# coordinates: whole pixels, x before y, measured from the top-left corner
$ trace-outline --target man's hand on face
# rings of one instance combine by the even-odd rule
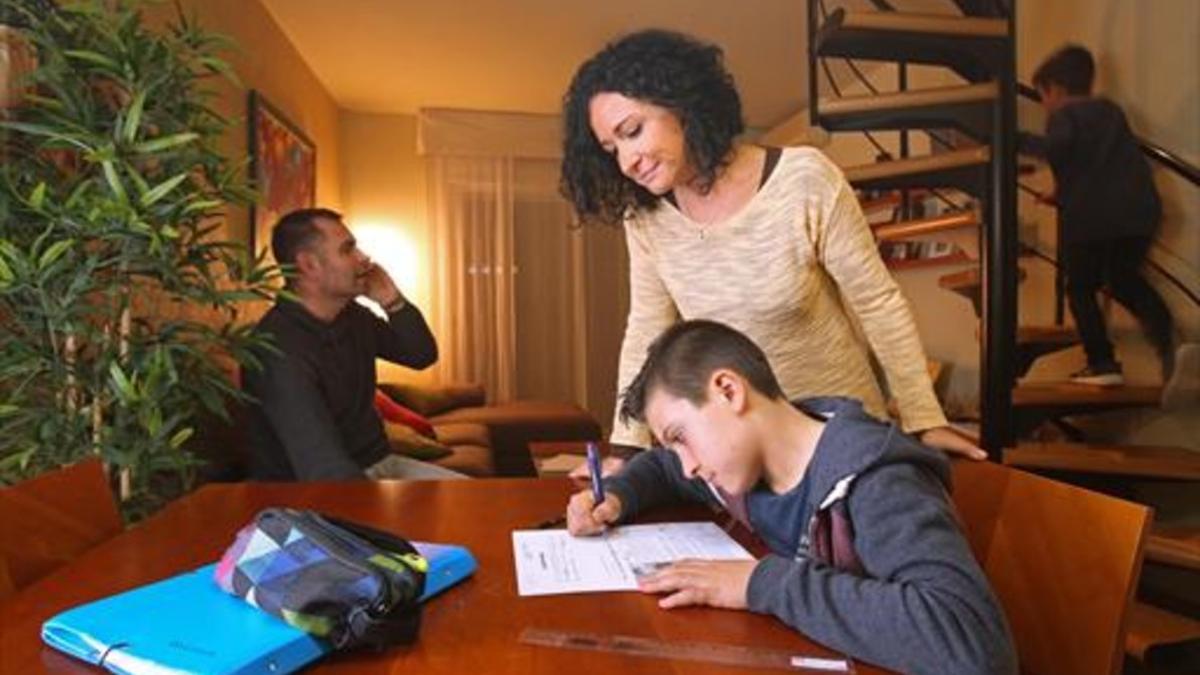
[[[378,263],[371,263],[363,277],[365,288],[364,294],[370,299],[378,303],[385,308],[389,307],[397,302],[403,297],[398,288],[389,275]]]

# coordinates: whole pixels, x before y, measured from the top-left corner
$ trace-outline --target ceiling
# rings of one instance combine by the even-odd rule
[[[262,0],[264,5],[341,108],[357,111],[410,114],[423,107],[557,113],[564,91],[576,67],[611,38],[640,28],[659,27],[677,29],[721,45],[742,95],[747,121],[753,127],[771,127],[799,109],[806,98],[805,0],[457,0]]]

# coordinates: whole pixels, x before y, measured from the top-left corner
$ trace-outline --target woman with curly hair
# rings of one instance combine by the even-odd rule
[[[584,222],[624,223],[630,262],[631,306],[620,356],[619,392],[636,377],[651,341],[680,318],[717,320],[743,331],[765,351],[789,399],[834,395],[858,398],[872,415],[887,416],[883,396],[870,364],[868,348],[874,351],[896,401],[902,428],[934,447],[980,459],[985,453],[948,427],[926,370],[924,353],[909,306],[882,261],[855,195],[837,166],[813,148],[767,148],[737,140],[744,129],[740,99],[720,48],[668,30],[645,30],[612,42],[579,68],[564,98],[564,150],[561,189]],[[609,441],[620,450],[648,447],[651,439],[646,427],[617,420]]]

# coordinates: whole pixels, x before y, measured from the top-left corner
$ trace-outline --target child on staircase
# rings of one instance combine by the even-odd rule
[[[1148,165],[1121,109],[1109,99],[1093,96],[1094,60],[1087,48],[1069,44],[1048,57],[1036,70],[1032,80],[1049,115],[1044,136],[1022,133],[1019,140],[1021,152],[1045,158],[1050,164],[1056,184],[1054,202],[1058,205],[1061,248],[1058,256],[1066,274],[1068,301],[1087,356],[1087,367],[1071,376],[1073,382],[1114,387],[1124,383],[1122,369],[1115,356],[1095,294],[1107,283],[1113,297],[1137,317],[1162,359],[1164,383],[1173,371],[1172,319],[1163,300],[1140,272],[1161,219],[1161,203]]]

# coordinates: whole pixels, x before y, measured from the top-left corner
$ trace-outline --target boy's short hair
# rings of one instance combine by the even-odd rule
[[[647,357],[638,374],[622,394],[620,418],[623,423],[632,419],[644,423],[647,400],[652,393],[661,389],[673,396],[685,399],[698,407],[707,400],[707,383],[713,372],[722,368],[732,370],[747,380],[752,388],[771,399],[785,399],[784,394],[763,351],[744,334],[724,324],[708,320],[691,320],[678,323],[662,333],[647,350]]]
[[[1038,67],[1033,76],[1033,83],[1035,87],[1046,89],[1050,85],[1059,85],[1072,95],[1089,95],[1092,89],[1095,70],[1094,60],[1089,50],[1079,45],[1070,44],[1061,48],[1049,57]]]
[[[277,263],[284,265],[294,265],[299,252],[306,249],[319,239],[321,233],[316,226],[316,219],[323,218],[341,222],[342,214],[327,208],[305,208],[292,211],[282,216],[272,228],[272,249]]]

